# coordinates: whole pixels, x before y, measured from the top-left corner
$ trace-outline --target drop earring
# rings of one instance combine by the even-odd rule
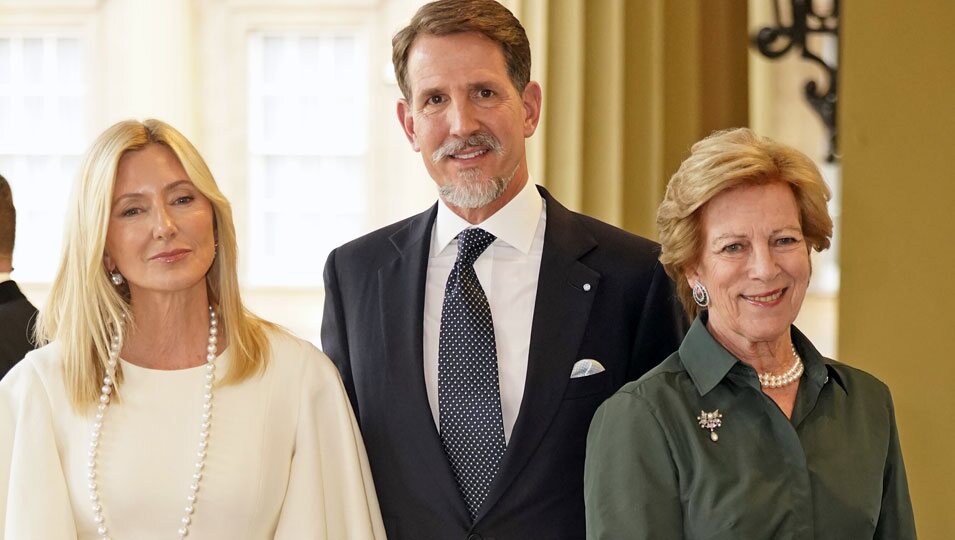
[[[113,270],[115,271],[110,272],[110,278],[113,284],[118,287],[122,285],[126,281],[122,275],[118,270]]]
[[[704,285],[698,281],[694,285],[692,289],[692,295],[695,302],[699,306],[703,308],[708,307],[710,302],[708,292]]]

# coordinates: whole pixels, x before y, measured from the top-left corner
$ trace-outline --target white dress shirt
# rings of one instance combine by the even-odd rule
[[[440,426],[438,396],[438,351],[442,308],[447,281],[457,256],[457,235],[466,228],[479,227],[494,235],[496,239],[474,263],[474,269],[488,300],[492,316],[497,352],[502,411],[505,437],[508,442],[521,405],[527,370],[531,328],[536,297],[546,223],[544,202],[533,181],[529,178],[523,189],[506,205],[480,224],[472,225],[449,209],[443,202],[439,202],[436,219],[432,231],[425,292],[423,333],[424,347],[424,374],[429,401],[436,426]]]

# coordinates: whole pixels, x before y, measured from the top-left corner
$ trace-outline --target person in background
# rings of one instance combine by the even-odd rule
[[[339,247],[329,255],[324,275],[326,300],[322,330],[323,349],[340,369],[365,438],[389,539],[578,539],[584,537],[583,466],[586,432],[596,407],[625,382],[635,379],[675,350],[687,324],[659,260],[657,244],[567,209],[530,179],[524,141],[535,132],[541,111],[542,89],[530,76],[530,48],[522,25],[505,7],[492,0],[444,0],[424,5],[392,40],[395,73],[404,97],[397,104],[398,121],[437,187],[439,201],[428,210]]]
[[[657,216],[664,265],[677,284],[685,309],[696,317],[679,350],[637,381],[626,385],[599,408],[589,432],[585,479],[588,539],[619,539],[915,539],[915,527],[891,396],[884,383],[863,371],[824,357],[793,324],[801,308],[811,276],[810,251],[829,248],[833,224],[826,208],[830,193],[813,161],[800,152],[742,128],[718,132],[697,143],[671,180]]]
[[[119,122],[100,135],[86,156],[67,211],[65,243],[59,269],[37,328],[42,348],[32,351],[0,383],[0,529],[7,539],[210,538],[277,539],[385,539],[363,443],[335,366],[316,348],[246,310],[238,291],[236,238],[231,209],[197,150],[171,126],[156,120]]]
[[[23,294],[9,275],[13,270],[12,261],[16,232],[16,210],[14,206],[11,189],[6,179],[0,174],[0,379],[29,351],[36,347],[33,337],[35,321],[38,311]]]

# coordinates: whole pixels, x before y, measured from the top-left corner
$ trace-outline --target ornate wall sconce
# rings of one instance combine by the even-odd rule
[[[800,51],[802,58],[815,63],[823,68],[828,79],[825,93],[821,92],[819,84],[813,79],[806,83],[804,89],[805,98],[819,116],[828,131],[829,139],[829,148],[826,160],[831,163],[838,160],[836,114],[838,98],[837,89],[837,78],[838,68],[836,62],[828,63],[820,55],[808,50],[807,38],[814,34],[832,36],[838,47],[839,25],[839,0],[822,1],[804,0],[773,0],[774,16],[774,26],[764,27],[752,36],[752,42],[762,55],[773,60],[780,58],[794,48]],[[784,9],[789,11],[789,25],[784,24],[780,14]],[[821,13],[819,7],[813,4],[830,4],[831,8],[828,13]]]

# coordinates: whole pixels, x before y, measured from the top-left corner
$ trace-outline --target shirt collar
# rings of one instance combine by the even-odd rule
[[[533,180],[529,178],[519,193],[502,208],[479,224],[473,225],[454,213],[443,201],[439,201],[432,245],[432,256],[442,252],[460,232],[470,227],[479,227],[492,234],[497,238],[525,254],[529,253],[534,239],[543,206],[543,200]]]
[[[11,273],[9,272],[0,272],[0,283],[11,280]]]
[[[705,395],[727,376],[737,364],[744,365],[740,361],[715,340],[706,328],[707,312],[702,312],[693,323],[679,349],[680,358],[690,377],[701,395]],[[832,361],[824,358],[812,344],[809,339],[794,326],[791,326],[791,335],[793,343],[803,362],[806,375],[821,388],[832,376],[845,392],[846,387],[836,371],[831,365]],[[747,369],[752,372],[752,379],[756,379],[755,370]]]

